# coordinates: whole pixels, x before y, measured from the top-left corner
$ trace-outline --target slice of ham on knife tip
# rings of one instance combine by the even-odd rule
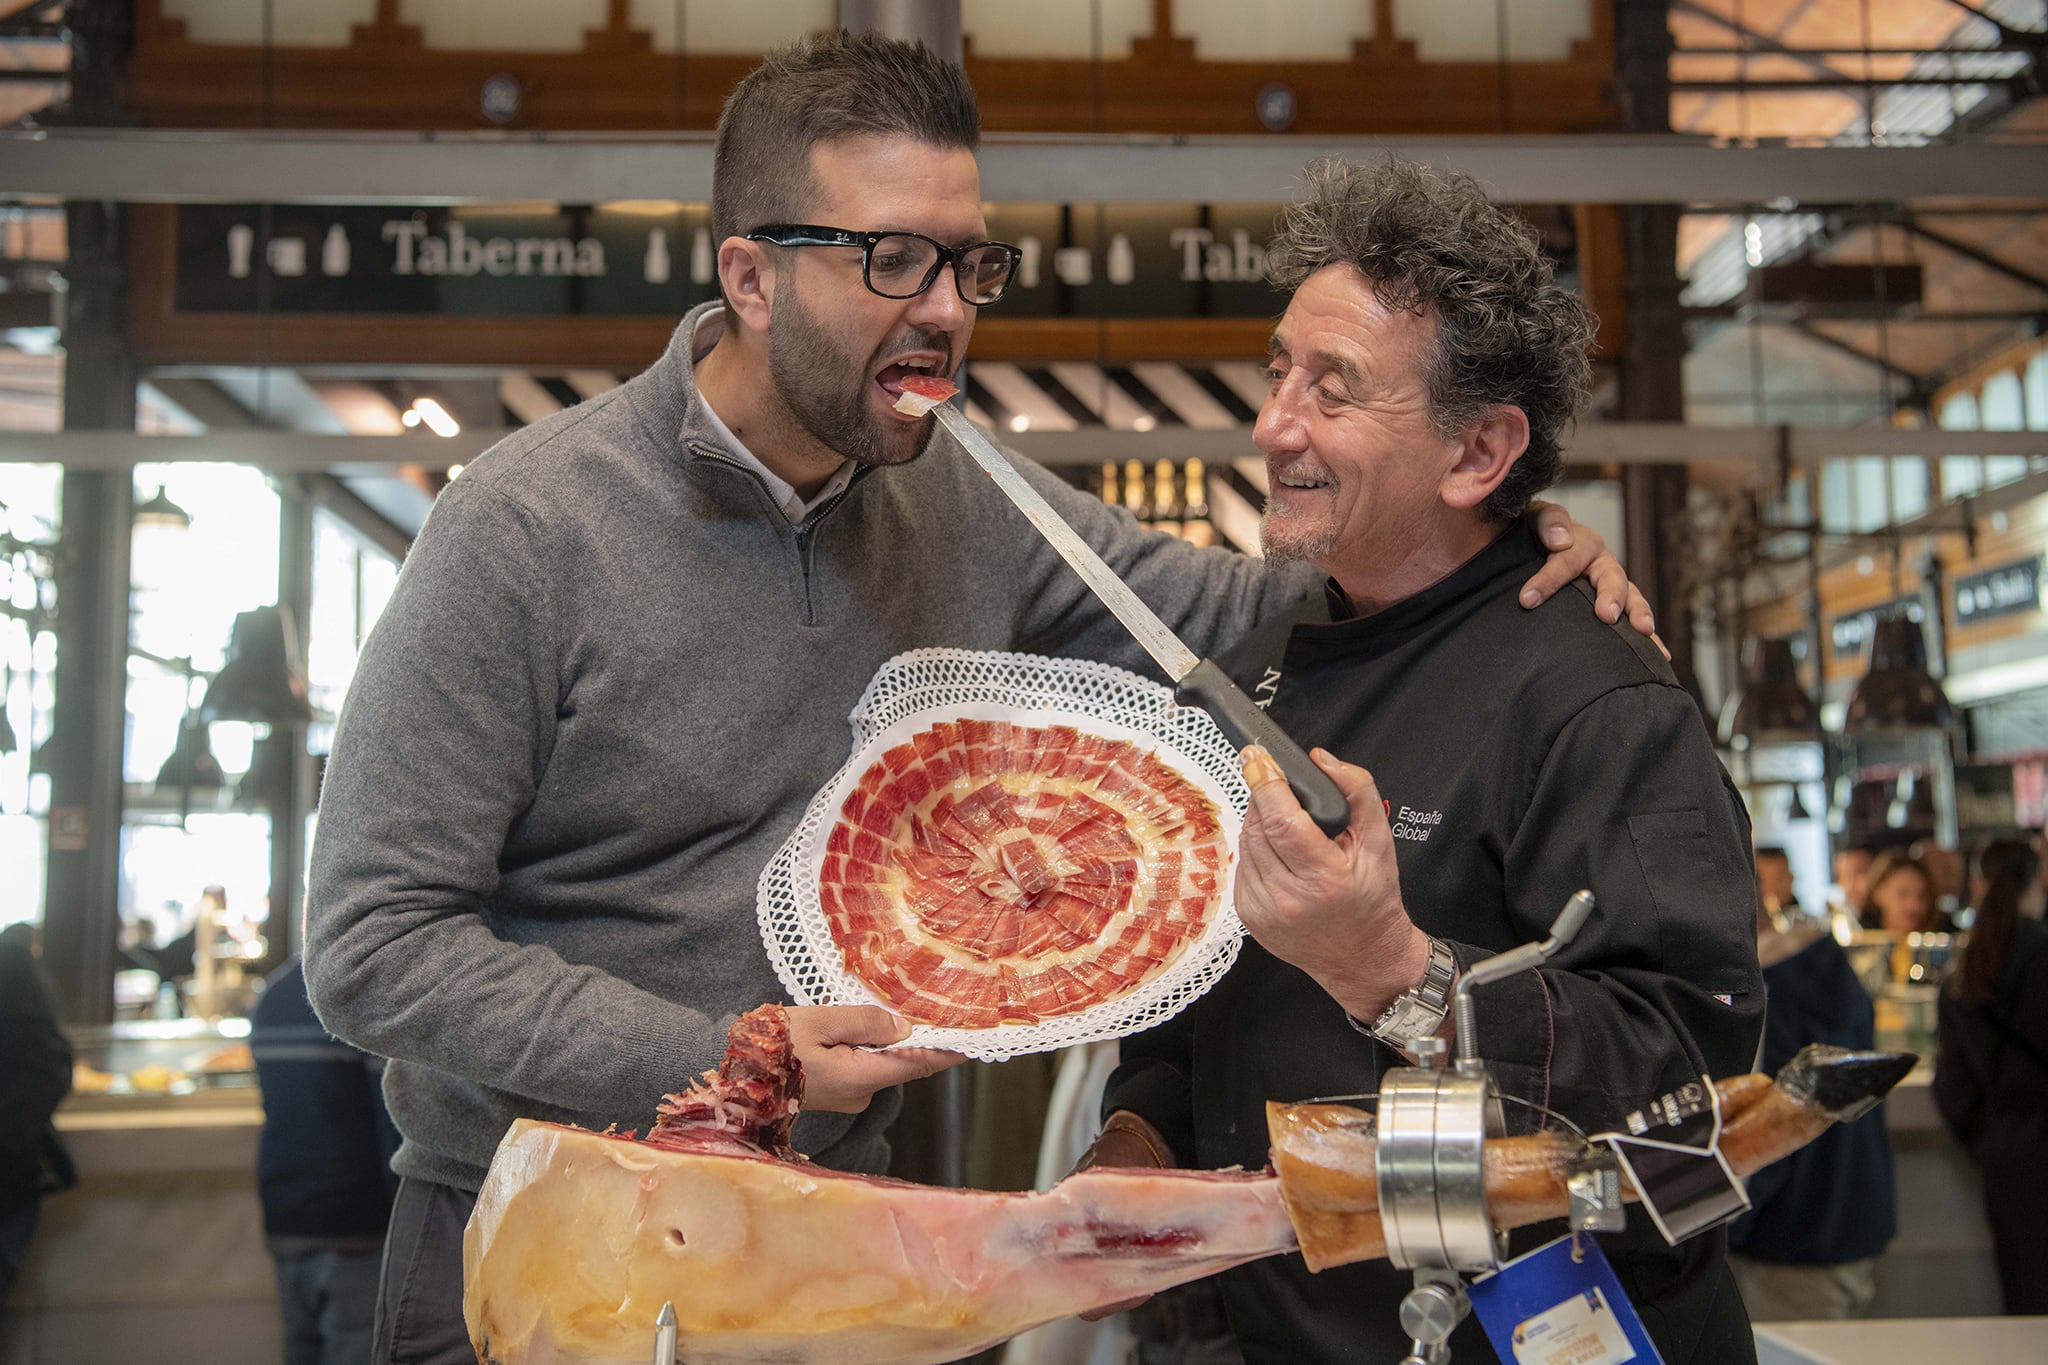
[[[922,416],[952,398],[958,391],[957,386],[948,380],[934,376],[911,374],[902,379],[899,394],[893,406],[898,411],[911,416]]]

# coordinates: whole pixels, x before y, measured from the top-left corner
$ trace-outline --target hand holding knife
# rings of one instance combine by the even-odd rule
[[[1313,822],[1332,838],[1349,826],[1350,810],[1335,783],[1214,662],[1198,658],[1041,497],[964,413],[945,402],[957,389],[949,382],[933,377],[907,377],[897,407],[906,412],[932,411],[941,425],[982,468],[1157,663],[1174,684],[1176,703],[1203,708],[1237,748],[1257,744],[1268,751]]]

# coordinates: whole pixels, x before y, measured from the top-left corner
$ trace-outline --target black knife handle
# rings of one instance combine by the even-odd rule
[[[1333,838],[1350,824],[1350,808],[1337,786],[1284,731],[1212,662],[1205,659],[1181,678],[1174,695],[1177,704],[1198,706],[1207,712],[1238,749],[1254,743],[1266,749],[1280,768],[1293,792],[1318,828]]]

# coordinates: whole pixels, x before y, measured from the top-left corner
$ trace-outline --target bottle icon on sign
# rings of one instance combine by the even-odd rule
[[[671,273],[671,264],[666,230],[661,228],[650,229],[643,267],[643,275],[646,282],[653,284],[663,284],[669,281]]]
[[[1112,236],[1106,256],[1105,271],[1108,281],[1114,285],[1129,285],[1135,277],[1135,265],[1134,252],[1128,237],[1122,233],[1117,233]]]
[[[1038,287],[1040,280],[1040,265],[1043,247],[1040,238],[1034,235],[1026,235],[1019,240],[1020,255],[1016,283],[1020,288],[1033,289]]]
[[[701,227],[694,233],[691,252],[690,273],[693,282],[700,285],[711,283],[715,272],[715,262],[709,230]]]
[[[330,225],[324,239],[321,252],[321,269],[323,274],[330,277],[344,276],[349,272],[351,258],[350,245],[346,231],[340,223]]]
[[[231,278],[239,279],[248,277],[252,260],[254,237],[253,229],[246,225],[237,224],[227,230],[228,272]]]
[[[267,244],[266,256],[269,267],[273,274],[282,277],[300,277],[306,272],[306,244],[302,239],[295,237],[272,237]]]

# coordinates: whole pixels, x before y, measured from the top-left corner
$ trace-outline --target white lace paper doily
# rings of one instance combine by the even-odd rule
[[[1235,961],[1243,931],[1229,897],[1239,833],[1248,798],[1234,749],[1204,711],[1173,705],[1170,689],[1130,672],[1096,662],[956,649],[921,649],[897,656],[882,665],[851,713],[853,755],[809,805],[799,825],[770,860],[757,885],[757,916],[768,958],[796,1004],[884,1004],[846,968],[819,903],[818,886],[826,839],[848,794],[881,753],[939,721],[975,718],[1038,726],[1065,725],[1149,750],[1207,796],[1217,809],[1228,853],[1219,903],[1204,931],[1165,970],[1125,993],[1057,1019],[979,1029],[916,1025],[902,1046],[937,1046],[989,1061],[1125,1036],[1165,1021],[1206,992]]]

